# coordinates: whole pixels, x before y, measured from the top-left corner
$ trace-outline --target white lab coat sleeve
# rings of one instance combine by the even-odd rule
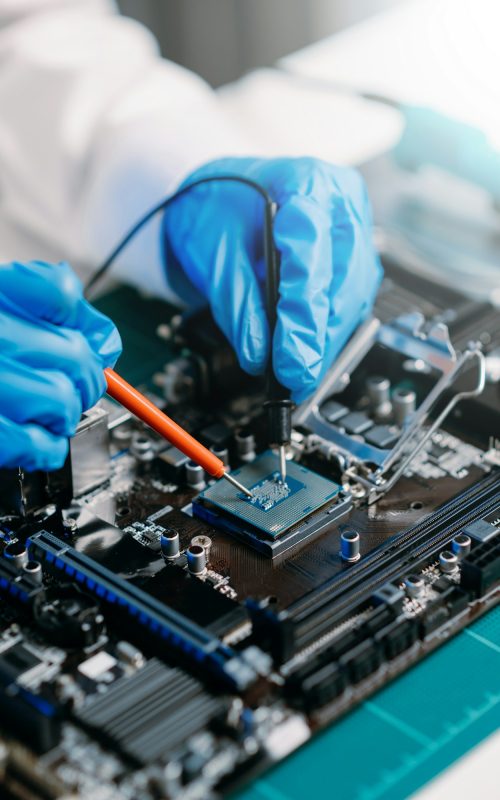
[[[0,0],[0,214],[58,249],[62,257],[93,271],[138,217],[172,191],[194,168],[210,159],[249,151],[243,134],[225,116],[214,92],[197,76],[160,57],[154,36],[137,22],[120,16],[108,0]],[[112,268],[116,276],[173,300],[162,261],[159,218],[140,234]]]

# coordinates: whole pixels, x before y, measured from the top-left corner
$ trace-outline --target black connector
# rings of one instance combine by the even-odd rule
[[[291,437],[291,430],[292,426],[291,415],[294,405],[291,400],[282,398],[283,399],[269,399],[264,405],[268,413],[269,437],[269,442],[270,446],[281,446],[289,444]]]
[[[279,383],[275,374],[271,348],[271,353],[268,365],[266,383],[267,400],[264,406],[268,413],[269,445],[283,448],[290,442],[292,425],[292,413],[294,405],[290,398],[290,391]],[[279,255],[275,246],[273,228],[277,205],[268,201],[265,206],[264,249],[264,254],[266,266],[266,305],[270,336],[272,342],[276,325],[278,313],[280,270],[280,262]],[[284,450],[281,460],[281,471],[284,472]]]

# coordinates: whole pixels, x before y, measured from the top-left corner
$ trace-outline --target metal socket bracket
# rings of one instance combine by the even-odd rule
[[[293,425],[306,431],[305,444],[310,451],[319,449],[329,460],[336,460],[342,470],[345,483],[358,483],[364,487],[368,501],[372,503],[392,487],[427,441],[461,399],[481,394],[485,384],[485,359],[478,343],[473,343],[462,353],[457,353],[451,343],[447,326],[441,322],[428,324],[420,312],[400,316],[390,323],[383,324],[376,318],[368,319],[356,332],[311,399],[296,409],[293,418]],[[381,345],[401,354],[405,358],[422,361],[437,374],[436,382],[411,417],[394,447],[390,449],[381,449],[354,438],[326,420],[320,413],[321,406],[326,399],[346,388],[359,364],[375,345]],[[477,361],[478,378],[473,388],[455,394],[430,426],[425,425],[436,405],[471,360]]]

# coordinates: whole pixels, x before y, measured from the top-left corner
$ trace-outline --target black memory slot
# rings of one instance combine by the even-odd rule
[[[261,620],[278,630],[282,626],[287,626],[286,646],[281,658],[285,659],[307,646],[329,631],[345,617],[346,613],[353,613],[357,606],[369,600],[374,591],[385,583],[400,577],[403,570],[425,558],[467,524],[486,515],[500,503],[500,484],[498,471],[444,505],[409,529],[400,533],[355,565],[347,572],[334,577],[288,607],[279,619],[266,609]]]

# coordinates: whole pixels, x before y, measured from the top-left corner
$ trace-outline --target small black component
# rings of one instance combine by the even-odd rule
[[[355,684],[359,682],[378,669],[381,663],[379,651],[373,639],[366,639],[339,659],[339,665],[348,675],[351,682]]]
[[[386,583],[374,592],[372,596],[372,601],[375,606],[383,604],[387,605],[392,609],[394,614],[398,613],[402,610],[402,606],[405,595],[403,590],[391,583]]]
[[[370,613],[370,614],[363,624],[363,629],[368,635],[372,635],[389,624],[394,620],[394,613],[392,609],[385,605],[378,605]]]
[[[34,605],[34,614],[36,623],[43,631],[48,640],[57,645],[70,648],[83,648],[95,644],[104,631],[105,627],[104,619],[95,600],[71,584],[65,584],[55,587],[51,587],[42,595],[37,598]]]
[[[444,576],[442,576],[432,583],[432,589],[437,592],[441,594],[447,592],[451,585],[451,581]]]
[[[200,439],[207,447],[219,450],[228,446],[232,436],[232,431],[229,427],[222,423],[215,423],[201,430],[199,436]]]
[[[447,605],[443,603],[442,598],[439,599],[428,606],[420,618],[420,634],[423,639],[431,633],[443,625],[448,619],[450,615]]]
[[[294,705],[304,709],[309,712],[330,702],[340,695],[344,691],[346,684],[346,676],[336,663],[328,663],[317,670],[307,675],[299,682],[293,680],[286,686],[286,691]]]
[[[476,545],[461,563],[461,585],[463,589],[473,592],[477,596],[484,595],[496,582],[500,580],[500,538],[495,537],[481,544]]]
[[[22,644],[18,643],[3,653],[1,657],[1,663],[2,673],[5,678],[15,681],[20,676],[41,662],[41,661]]]
[[[333,643],[330,645],[329,652],[334,659],[338,659],[343,655],[356,646],[360,639],[360,634],[359,629],[351,629],[344,632],[334,639]]]
[[[447,452],[447,448],[437,443],[433,442],[428,450],[428,455],[429,459],[435,463],[439,463],[439,458]]]
[[[382,449],[386,449],[392,447],[400,436],[397,429],[391,426],[381,425],[377,425],[366,432],[365,439],[369,444]]]
[[[483,519],[480,519],[464,527],[463,533],[471,537],[475,541],[483,543],[488,541],[498,535],[500,531],[498,527]]]
[[[175,447],[169,447],[158,455],[154,460],[153,465],[163,480],[178,483],[183,479],[185,466],[190,458]]]
[[[445,595],[444,595],[447,606],[451,616],[455,616],[467,608],[470,597],[469,593],[456,585],[452,585],[450,591]]]
[[[347,433],[357,435],[362,434],[374,425],[372,421],[364,412],[352,412],[341,418],[341,426],[345,429]]]
[[[332,400],[326,401],[321,408],[321,413],[326,420],[331,423],[335,423],[341,418],[348,414],[349,409],[336,401]]]
[[[403,618],[394,621],[377,632],[374,637],[375,641],[380,648],[387,659],[392,659],[411,647],[416,640],[418,634],[415,620]]]
[[[438,591],[440,595],[438,602],[447,606],[450,616],[454,616],[464,610],[467,606],[470,598],[469,593],[452,582],[448,580],[443,576],[432,584],[434,590]]]
[[[80,724],[95,733],[114,746],[135,763],[142,766],[165,757],[184,744],[189,737],[205,728],[212,722],[223,715],[228,705],[223,698],[212,696],[205,691],[199,681],[178,669],[170,668],[153,658],[141,669],[132,676],[118,679],[106,692],[91,699],[83,709],[78,709],[75,715]]]

